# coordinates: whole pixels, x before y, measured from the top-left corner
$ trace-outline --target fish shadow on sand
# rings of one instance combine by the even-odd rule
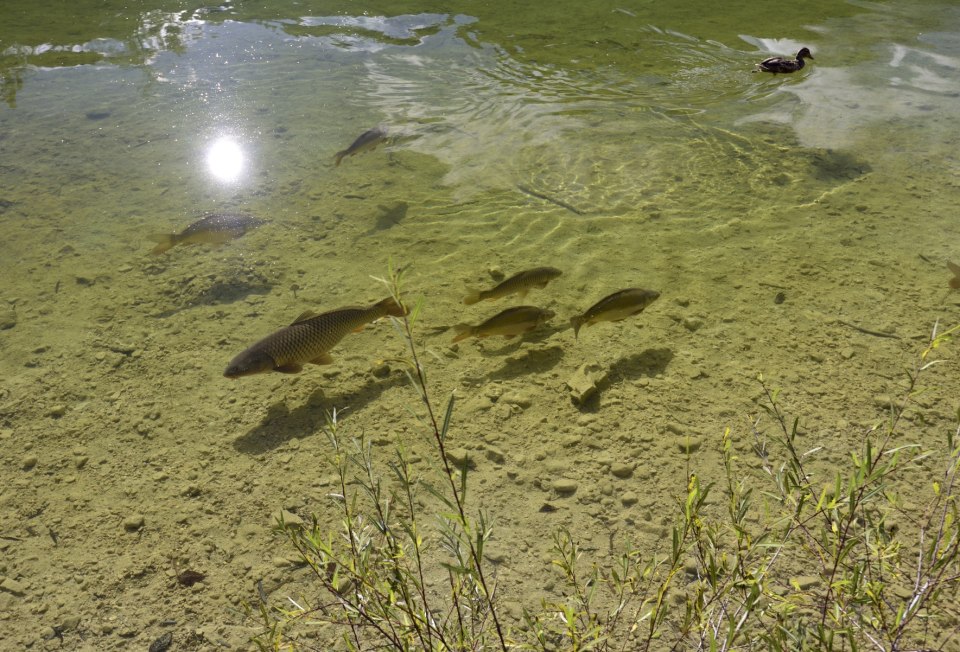
[[[665,371],[673,357],[673,353],[670,349],[662,348],[660,349],[648,349],[619,359],[608,367],[607,372],[596,384],[596,391],[577,407],[582,412],[596,412],[600,410],[601,397],[610,386],[628,380],[635,380],[642,377],[653,377]]]
[[[633,380],[643,377],[653,377],[664,372],[674,356],[672,350],[666,348],[652,349],[652,348],[619,359],[610,366],[608,376],[613,380]]]
[[[810,162],[816,178],[822,181],[851,180],[872,172],[872,168],[869,163],[848,153],[831,150],[818,150],[811,155]]]
[[[198,289],[199,291],[193,296],[187,299],[186,306],[194,306],[224,304],[234,303],[251,295],[265,295],[271,292],[272,284],[259,274],[259,278],[219,278],[209,285]]]
[[[400,201],[389,206],[383,205],[378,205],[377,208],[380,213],[377,217],[373,227],[361,235],[368,236],[390,229],[398,225],[406,218],[409,206],[406,202]]]
[[[507,357],[502,367],[488,374],[488,378],[492,380],[508,380],[530,374],[541,374],[551,369],[562,359],[564,351],[562,347],[558,345],[542,348],[538,348],[522,350],[511,356]]]
[[[181,311],[196,307],[226,304],[231,304],[253,295],[268,295],[275,285],[262,274],[254,270],[240,270],[222,274],[190,275],[170,283],[163,293],[165,302],[173,305],[155,315],[159,317],[171,316]]]
[[[372,378],[355,391],[342,394],[328,395],[318,388],[300,405],[291,410],[283,401],[272,404],[259,424],[234,441],[234,448],[239,452],[251,455],[259,455],[275,449],[292,439],[305,438],[319,434],[327,422],[327,416],[336,408],[338,423],[342,423],[378,399],[383,391],[409,382],[403,373],[394,373],[386,379]]]

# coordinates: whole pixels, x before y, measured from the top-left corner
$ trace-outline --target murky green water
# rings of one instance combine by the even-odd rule
[[[318,434],[325,409],[344,410],[343,427],[379,433],[385,455],[394,437],[418,441],[406,408],[413,396],[398,370],[384,379],[369,373],[379,360],[402,355],[403,343],[385,323],[345,340],[334,352],[338,364],[295,376],[221,377],[231,356],[303,312],[377,301],[389,261],[409,266],[408,292],[425,297],[422,337],[439,397],[456,389],[461,407],[455,442],[483,459],[475,474],[478,502],[499,506],[499,545],[512,553],[498,571],[505,594],[520,603],[538,602],[549,542],[539,533],[563,523],[603,551],[613,534],[658,544],[671,501],[691,468],[710,476],[717,437],[729,425],[747,452],[759,371],[781,386],[830,468],[878,417],[935,321],[960,322],[945,262],[960,259],[960,224],[957,220],[960,9],[948,3],[804,2],[800,11],[768,12],[754,3],[724,4],[722,12],[694,3],[485,3],[458,8],[426,3],[270,3],[200,7],[178,3],[72,3],[71,13],[18,0],[0,9],[0,279],[0,437],[4,443],[0,575],[18,583],[0,597],[12,648],[39,647],[49,628],[77,619],[69,649],[141,649],[165,630],[242,646],[250,630],[232,607],[252,597],[259,579],[280,599],[294,580],[268,528],[281,507],[304,516],[324,509],[326,438]],[[461,305],[464,286],[490,286],[492,269],[508,274],[541,264],[560,267],[565,276],[524,300],[557,312],[553,325],[522,342],[491,340],[451,348],[442,327],[481,320],[510,303]],[[149,234],[180,230],[207,211],[249,212],[271,223],[219,248],[179,247],[154,258]],[[590,327],[575,341],[565,323],[603,295],[631,285],[658,289],[662,298],[637,319]],[[957,357],[949,350],[915,438],[928,444],[941,436],[958,404]],[[586,409],[572,405],[566,383],[582,364],[598,364],[609,378]],[[817,59],[793,76],[750,74],[757,60],[809,46]],[[333,155],[376,124],[389,128],[391,143],[333,165]],[[210,579],[190,592],[170,582],[174,566],[200,567]],[[623,459],[638,464],[628,479],[610,476],[610,465]],[[551,491],[558,477],[578,483],[572,497]],[[538,510],[545,500],[561,507],[548,518]],[[848,325],[899,335],[879,339]],[[225,161],[210,154],[229,142]]]

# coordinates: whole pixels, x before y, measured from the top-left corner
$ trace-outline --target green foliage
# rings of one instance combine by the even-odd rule
[[[727,650],[882,650],[941,649],[956,638],[960,613],[956,597],[960,570],[960,520],[957,503],[960,462],[960,427],[946,433],[942,450],[924,450],[913,444],[900,444],[905,414],[924,391],[919,379],[936,363],[932,354],[959,330],[934,333],[909,376],[906,392],[884,422],[869,430],[845,467],[832,469],[830,478],[819,477],[818,449],[801,451],[801,420],[788,418],[778,392],[758,377],[765,416],[755,419],[743,438],[753,438],[751,472],[735,454],[735,433],[728,427],[718,441],[725,474],[719,480],[706,484],[693,472],[677,499],[668,547],[654,555],[627,543],[621,552],[589,562],[571,532],[561,528],[553,534],[554,564],[561,573],[564,590],[512,621],[500,606],[483,551],[493,532],[488,514],[468,508],[469,466],[452,466],[445,451],[456,404],[451,396],[439,420],[411,333],[418,307],[405,318],[394,320],[410,351],[405,368],[419,402],[411,411],[427,434],[433,451],[432,466],[414,465],[400,444],[385,479],[378,474],[367,436],[344,437],[333,413],[325,428],[339,487],[329,496],[338,508],[339,524],[312,522],[306,527],[277,526],[311,571],[321,596],[311,603],[290,599],[291,608],[267,607],[263,600],[253,613],[263,628],[255,640],[262,650],[309,649],[312,639],[302,634],[314,625],[336,633],[344,649],[355,650]],[[400,272],[383,281],[400,302]],[[910,486],[918,472],[926,474],[927,486]],[[910,493],[909,507],[900,497]]]

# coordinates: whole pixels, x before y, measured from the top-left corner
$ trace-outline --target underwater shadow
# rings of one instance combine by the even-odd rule
[[[609,376],[618,379],[633,380],[643,377],[654,377],[664,372],[674,356],[671,349],[663,348],[655,349],[651,348],[619,359],[610,366]]]
[[[653,377],[664,372],[674,356],[672,350],[664,348],[658,349],[648,349],[619,359],[608,367],[606,372],[598,380],[595,385],[595,389],[582,403],[574,399],[574,403],[579,411],[585,413],[595,413],[600,410],[601,398],[610,386],[625,380],[633,380],[643,377]]]
[[[365,236],[370,236],[397,226],[406,219],[409,206],[406,202],[401,201],[389,206],[383,205],[378,205],[377,208],[380,213],[377,217],[374,225],[367,231],[360,235]]]
[[[813,153],[810,158],[811,165],[815,172],[814,176],[821,181],[852,180],[871,172],[872,168],[869,163],[848,153],[831,150],[820,150]]]
[[[520,352],[514,356],[507,357],[502,367],[488,374],[488,378],[492,380],[507,380],[534,373],[535,374],[543,373],[551,369],[562,359],[564,352],[560,344],[544,348],[530,349]]]
[[[158,295],[156,300],[166,302],[170,306],[152,316],[158,317],[168,317],[195,307],[232,304],[254,295],[267,295],[273,291],[275,284],[257,270],[241,269],[224,273],[196,274],[170,281],[162,293],[163,299]],[[164,264],[152,263],[143,270],[148,276],[157,276],[166,271],[168,267]]]
[[[272,451],[290,440],[310,437],[319,433],[327,421],[327,415],[336,410],[338,423],[345,421],[378,399],[383,392],[400,384],[408,383],[406,376],[401,373],[396,373],[385,379],[371,378],[354,392],[329,396],[321,389],[315,390],[303,404],[291,410],[282,400],[270,406],[259,424],[233,442],[236,451],[250,455],[256,455]]]

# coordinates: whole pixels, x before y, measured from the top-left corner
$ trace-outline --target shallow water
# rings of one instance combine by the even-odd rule
[[[586,546],[606,551],[611,535],[657,545],[688,471],[711,477],[720,433],[729,425],[748,455],[759,372],[779,386],[830,469],[883,413],[933,326],[960,322],[958,294],[948,292],[945,261],[960,258],[957,218],[960,31],[951,31],[960,9],[947,3],[806,2],[797,14],[765,15],[749,2],[706,13],[695,3],[572,3],[559,10],[495,1],[456,15],[428,3],[343,3],[314,8],[286,2],[198,7],[177,2],[78,6],[69,17],[28,2],[5,3],[0,29],[0,279],[0,437],[4,443],[0,575],[18,584],[0,593],[0,612],[16,649],[40,644],[52,627],[80,621],[64,635],[72,649],[141,649],[165,631],[243,646],[251,630],[234,607],[255,597],[259,579],[278,601],[300,577],[289,570],[269,528],[281,507],[302,516],[326,509],[328,441],[320,432],[325,410],[342,410],[344,429],[375,433],[386,456],[396,438],[420,446],[408,408],[414,396],[399,370],[383,378],[370,374],[378,361],[403,355],[403,341],[383,322],[340,343],[333,366],[229,381],[221,373],[233,354],[302,313],[376,301],[389,263],[408,266],[406,291],[425,300],[421,335],[436,396],[458,393],[455,444],[475,452],[477,502],[498,507],[499,582],[512,601],[536,604],[545,589],[538,577],[550,546],[542,530],[562,524],[577,532]],[[521,341],[477,340],[452,348],[440,327],[481,320],[511,303],[461,304],[465,286],[490,286],[492,270],[508,274],[537,265],[557,265],[565,275],[523,300],[557,312],[552,325]],[[251,213],[271,223],[221,247],[179,247],[154,258],[149,234],[180,230],[207,211]],[[658,289],[663,296],[637,319],[586,328],[575,342],[566,321],[606,294],[631,285]],[[957,356],[947,346],[921,421],[908,433],[926,446],[940,440],[958,406]],[[793,76],[750,74],[754,62],[809,46],[817,59]],[[565,382],[591,362],[610,377],[587,407],[573,405]],[[389,128],[390,143],[333,165],[333,155],[375,124]],[[209,574],[194,591],[175,586],[173,568],[187,565]],[[638,464],[631,478],[613,477],[609,465],[624,459]],[[241,152],[212,161],[211,148],[225,141]],[[578,483],[572,497],[551,490],[558,477]],[[900,336],[876,338],[849,325]],[[560,508],[549,516],[538,511],[545,500]]]

